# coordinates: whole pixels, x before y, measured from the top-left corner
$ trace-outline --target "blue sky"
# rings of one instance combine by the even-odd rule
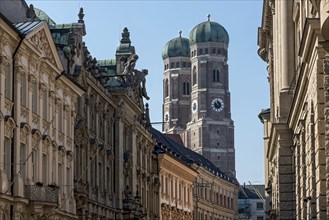
[[[162,90],[163,64],[161,56],[161,51],[166,42],[178,36],[180,29],[183,37],[188,37],[193,27],[207,19],[207,15],[211,14],[211,20],[219,23],[226,28],[230,36],[229,55],[229,71],[231,99],[232,118],[235,124],[235,141],[237,177],[241,184],[250,181],[256,184],[264,183],[263,130],[262,125],[257,117],[261,109],[269,107],[269,89],[267,80],[266,65],[257,55],[257,28],[261,25],[262,1],[258,0],[251,1],[245,0],[237,1],[233,0],[221,1],[136,1],[90,1],[49,1],[40,0],[26,2],[46,12],[56,23],[70,23],[78,21],[79,8],[83,6],[85,15],[84,19],[86,24],[87,34],[84,39],[91,54],[98,59],[110,59],[115,57],[115,51],[121,38],[121,33],[124,27],[128,27],[132,43],[135,47],[139,58],[137,65],[138,69],[148,69],[147,86],[150,107],[151,121],[158,122],[162,120]],[[160,125],[157,129],[161,130]]]

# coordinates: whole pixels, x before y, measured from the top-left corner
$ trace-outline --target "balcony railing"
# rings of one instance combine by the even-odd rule
[[[46,186],[30,185],[26,185],[25,188],[25,197],[34,202],[39,202],[54,203],[58,204],[59,192],[59,188],[55,186]]]

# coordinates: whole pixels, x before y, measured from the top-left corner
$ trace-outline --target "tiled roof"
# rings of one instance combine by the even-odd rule
[[[153,128],[151,128],[151,132],[154,139],[156,140],[157,144],[154,149],[156,153],[166,152],[177,158],[179,160],[186,164],[191,165],[195,163],[200,166],[222,179],[235,183],[237,183],[236,179],[230,177],[224,173],[222,171],[206,158],[204,156],[197,153],[187,148],[183,145],[177,142],[167,135],[162,133],[159,131]]]
[[[28,34],[36,28],[43,24],[45,22],[43,21],[30,21],[26,22],[22,22],[16,23],[13,24],[18,31],[23,34],[26,35]]]

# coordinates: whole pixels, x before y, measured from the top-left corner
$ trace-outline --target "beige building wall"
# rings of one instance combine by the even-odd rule
[[[189,167],[183,164],[182,162],[175,159],[167,154],[163,153],[158,156],[159,163],[160,167],[160,181],[161,185],[160,190],[160,202],[161,208],[160,219],[164,220],[179,219],[185,219],[192,220],[193,214],[193,186],[194,180],[197,175],[197,173]]]
[[[54,219],[69,219],[75,215],[75,201],[73,196],[74,138],[75,104],[79,95],[80,97],[84,92],[62,73],[63,69],[49,30],[46,22],[37,22],[32,25],[28,22],[16,24],[16,28],[9,24],[7,20],[0,18],[0,68],[1,72],[0,85],[0,106],[1,110],[0,131],[0,180],[1,184],[0,191],[0,218],[5,219],[37,219],[41,218]],[[19,29],[25,25],[30,25],[30,29],[22,35]]]
[[[272,205],[269,209],[269,218],[274,219],[327,219],[328,206],[326,192],[326,177],[325,138],[325,106],[326,102],[324,88],[326,81],[323,76],[326,71],[325,61],[326,47],[325,39],[328,28],[328,14],[324,16],[328,1],[292,1],[264,0],[262,25],[258,33],[259,55],[268,65],[268,75],[270,87],[270,109],[259,114],[264,125],[265,169],[265,177],[267,185],[267,191],[272,199]]]
[[[193,219],[198,219],[202,220],[211,219],[219,219],[217,220],[229,219],[230,220],[237,219],[238,205],[238,192],[239,188],[237,184],[233,183],[233,179],[228,179],[230,178],[223,174],[215,174],[200,166],[195,168],[198,173],[198,175],[194,183],[194,208]]]

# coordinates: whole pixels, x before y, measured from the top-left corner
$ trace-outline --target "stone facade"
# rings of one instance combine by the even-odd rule
[[[135,64],[138,58],[130,41],[128,28],[124,29],[121,42],[116,52],[116,60],[98,61],[92,57],[83,40],[86,30],[84,22],[84,11],[80,9],[77,22],[66,24],[57,24],[42,11],[31,6],[27,7],[24,1],[6,1],[1,10],[6,10],[6,17],[0,13],[0,59],[1,81],[0,100],[1,104],[0,133],[0,184],[0,219],[154,219],[158,219],[160,211],[159,200],[159,179],[157,167],[157,160],[153,155],[153,148],[155,144],[150,132],[149,110],[143,99],[149,99],[146,91],[145,78],[148,70],[135,70]],[[9,13],[15,4],[23,16],[33,9],[31,17],[25,17],[21,23],[12,23],[21,17]]]
[[[154,153],[159,159],[160,192],[161,214],[161,219],[198,219],[202,220],[211,219],[237,219],[237,211],[238,183],[235,179],[228,176],[221,171],[205,157],[185,147],[180,139],[179,134],[163,134],[153,128],[151,131],[156,143]]]
[[[163,115],[163,131],[167,133],[180,134],[186,146],[191,149],[205,156],[223,171],[235,177],[234,123],[231,118],[228,65],[227,62],[228,50],[228,35],[225,29],[217,23],[210,21],[210,15],[208,21],[196,26],[191,32],[190,39],[184,38],[181,35],[177,38],[173,39],[166,44],[163,51],[164,72]],[[194,36],[198,36],[197,29],[203,25],[208,26],[202,30],[210,30],[210,33],[200,33],[200,36],[209,34],[210,40],[193,41]],[[217,39],[211,39],[212,36],[217,36]],[[222,39],[225,35],[227,39]],[[188,46],[185,45],[186,40]]]
[[[73,193],[74,165],[74,142],[75,106],[78,97],[83,94],[83,90],[76,85],[63,71],[64,69],[59,57],[47,23],[42,21],[22,21],[14,24],[0,13],[0,110],[0,156],[0,219],[70,219],[76,215],[76,206]]]
[[[260,112],[260,118],[264,125],[265,178],[267,186],[267,191],[272,200],[268,212],[270,219],[328,219],[328,185],[325,180],[328,173],[326,166],[326,145],[327,141],[326,124],[327,113],[326,108],[327,103],[326,56],[328,45],[329,16],[327,12],[329,8],[329,1],[292,1],[264,0],[262,25],[259,29],[258,34],[259,55],[268,65],[267,69],[270,88],[270,109]]]

